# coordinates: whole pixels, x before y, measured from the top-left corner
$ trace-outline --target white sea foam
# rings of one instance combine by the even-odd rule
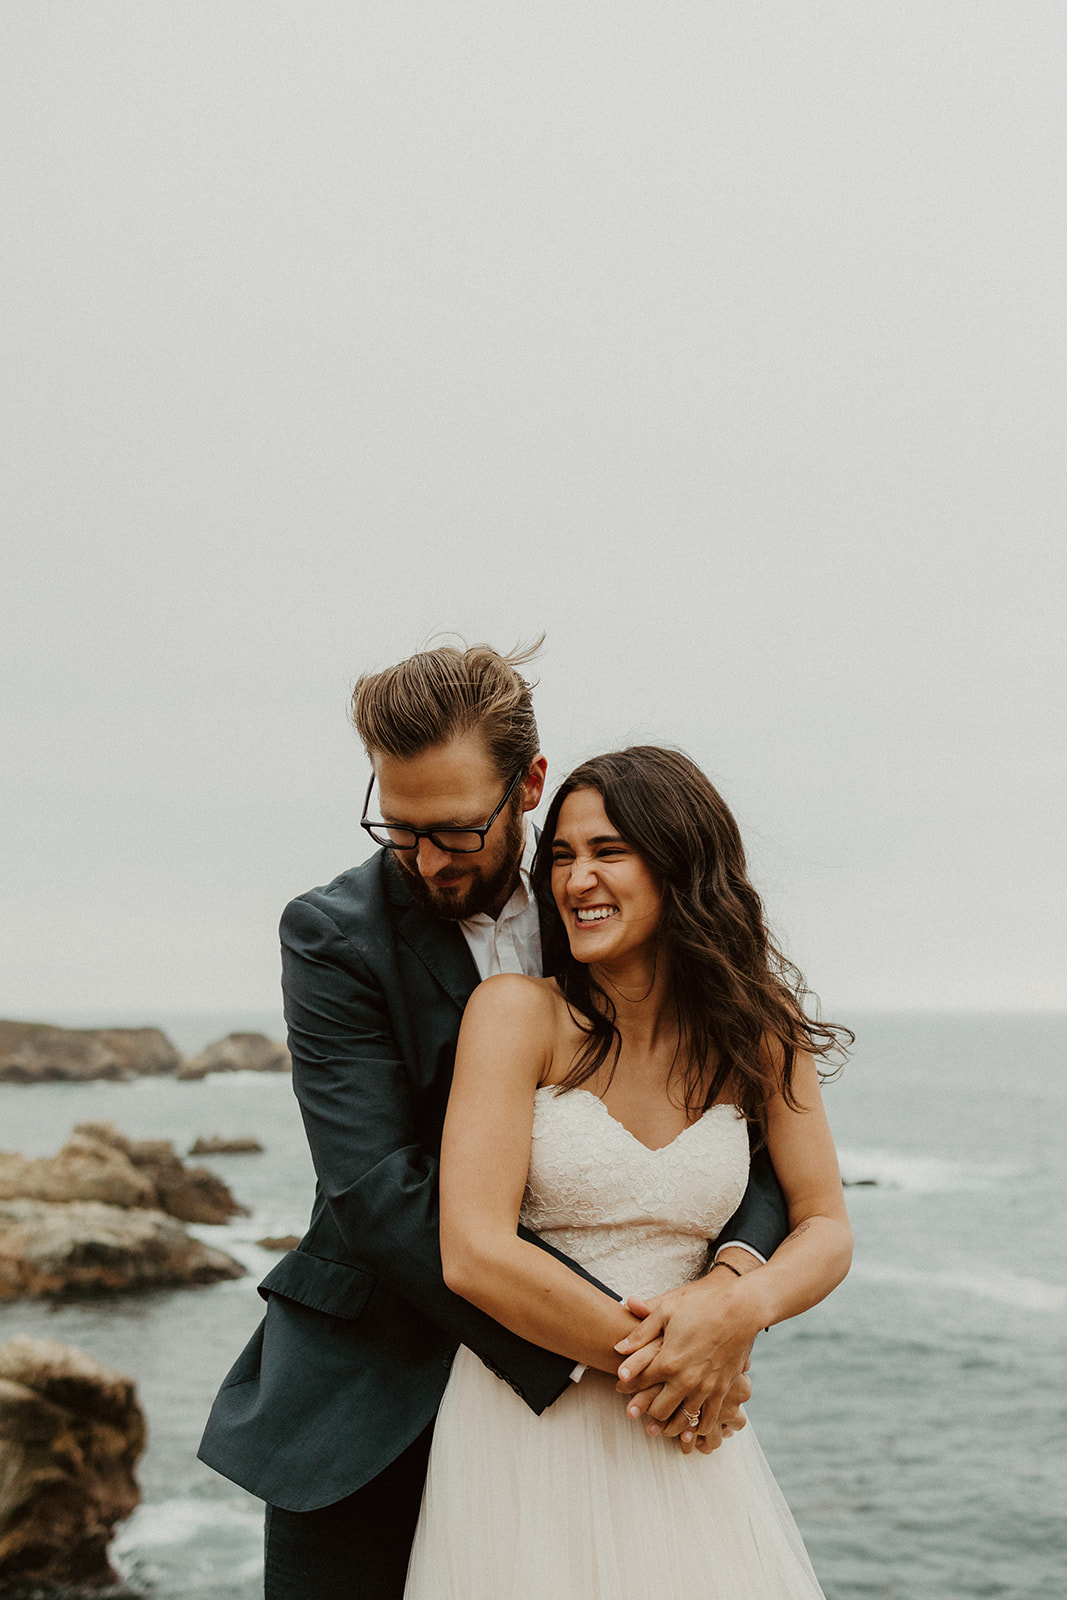
[[[115,1549],[118,1557],[128,1557],[144,1550],[183,1544],[210,1530],[222,1530],[231,1535],[247,1535],[249,1539],[258,1542],[262,1537],[262,1506],[250,1501],[247,1507],[220,1500],[209,1500],[189,1497],[157,1503],[142,1504],[116,1538]]]
[[[986,1190],[1007,1178],[1017,1175],[1018,1168],[1008,1165],[972,1165],[937,1157],[918,1156],[884,1149],[839,1150],[839,1163],[845,1185],[870,1184],[878,1187],[914,1193],[961,1192]]]
[[[1038,1311],[1059,1311],[1067,1308],[1067,1285],[1052,1284],[991,1268],[980,1271],[968,1270],[940,1272],[856,1260],[852,1267],[850,1277],[872,1282],[938,1289],[974,1295],[1022,1309]]]
[[[203,1243],[224,1251],[239,1261],[254,1278],[260,1278],[279,1257],[278,1250],[265,1248],[258,1242],[264,1238],[302,1237],[306,1229],[306,1218],[285,1217],[262,1207],[250,1218],[238,1218],[222,1224],[186,1224],[188,1231]]]

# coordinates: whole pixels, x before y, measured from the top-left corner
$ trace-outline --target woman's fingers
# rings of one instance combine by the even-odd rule
[[[636,1420],[640,1420],[647,1412],[653,1401],[658,1397],[661,1386],[657,1385],[650,1388],[633,1393],[627,1401],[627,1415]],[[655,1432],[662,1431],[658,1423]]]
[[[653,1311],[623,1339],[614,1346],[615,1350],[624,1357],[639,1349],[643,1349],[653,1342],[661,1338],[665,1324],[662,1314],[657,1311]]]
[[[657,1423],[668,1435],[679,1435],[686,1425],[680,1411],[683,1406],[694,1413],[700,1410],[709,1431],[712,1423],[726,1421],[751,1396],[752,1386],[748,1374],[741,1371],[730,1374],[728,1370],[710,1371],[699,1364],[691,1363],[676,1371],[668,1370],[666,1377],[659,1383],[658,1392],[647,1408],[647,1423]],[[646,1392],[653,1390],[653,1378],[660,1378],[664,1367],[670,1367],[671,1363],[657,1363],[653,1357],[643,1379]]]
[[[724,1437],[729,1437],[743,1429],[747,1424],[747,1416],[740,1405],[726,1405],[719,1416],[717,1425]]]
[[[642,1319],[650,1315],[655,1308],[657,1298],[648,1301],[636,1295],[627,1297],[626,1305],[631,1314]]]
[[[731,1405],[724,1408],[716,1421],[710,1421],[705,1418],[702,1411],[687,1401],[679,1413],[684,1424],[678,1436],[681,1445],[691,1441],[691,1448],[696,1448],[708,1455],[747,1425],[747,1417],[740,1405]],[[696,1414],[701,1419],[694,1427],[692,1419]]]
[[[619,1367],[617,1388],[620,1393],[632,1393],[637,1389],[640,1376],[656,1355],[660,1347],[660,1340],[655,1340],[643,1348],[630,1354]]]

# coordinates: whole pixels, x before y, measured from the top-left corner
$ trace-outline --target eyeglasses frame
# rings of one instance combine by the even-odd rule
[[[448,854],[472,854],[481,852],[484,848],[487,835],[526,774],[526,767],[519,769],[500,802],[484,825],[459,828],[448,828],[420,829],[407,824],[394,824],[415,835],[414,843],[402,845],[387,843],[375,838],[372,830],[376,828],[387,832],[390,825],[382,821],[368,820],[367,809],[377,774],[372,772],[366,793],[360,825],[377,844],[384,848],[394,850],[416,850],[421,839],[429,838],[436,848]],[[440,843],[437,834],[450,832],[462,832],[480,835],[480,843],[472,849],[456,850]]]

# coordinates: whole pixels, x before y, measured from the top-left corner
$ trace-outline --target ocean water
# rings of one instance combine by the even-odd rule
[[[829,1600],[1065,1600],[1067,1583],[1067,1015],[945,1015],[852,1016],[859,1040],[851,1063],[826,1093],[856,1233],[856,1261],[848,1281],[820,1307],[758,1339],[750,1415],[806,1539]],[[198,1134],[256,1135],[266,1153],[210,1161],[254,1215],[196,1232],[229,1250],[249,1268],[248,1278],[212,1287],[50,1306],[28,1302],[0,1308],[0,1342],[18,1332],[77,1345],[136,1379],[151,1431],[140,1474],[144,1502],[120,1532],[113,1551],[126,1578],[156,1600],[252,1600],[261,1593],[260,1504],[195,1461],[196,1442],[213,1392],[262,1312],[254,1284],[275,1260],[255,1240],[304,1229],[313,1183],[297,1110],[287,1079],[238,1073],[187,1084],[148,1079],[128,1084],[0,1086],[0,1147],[39,1154],[55,1150],[77,1120],[107,1117],[132,1136],[170,1136],[183,1151]],[[278,1033],[277,1016],[158,1017],[189,1053],[233,1026]],[[131,1023],[153,1019],[81,1017],[69,1021]]]

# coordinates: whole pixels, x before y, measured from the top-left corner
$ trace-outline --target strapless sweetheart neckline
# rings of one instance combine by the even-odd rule
[[[699,1118],[690,1123],[664,1145],[656,1147],[649,1146],[609,1110],[602,1098],[593,1091],[579,1087],[573,1090],[565,1091],[569,1094],[580,1094],[595,1102],[611,1122],[627,1137],[651,1155],[658,1155],[670,1149],[695,1128],[699,1126],[712,1112],[727,1110],[738,1116],[738,1108],[730,1102],[718,1102],[704,1111]],[[557,1085],[541,1085],[535,1092],[539,1095],[548,1094],[556,1095]]]

